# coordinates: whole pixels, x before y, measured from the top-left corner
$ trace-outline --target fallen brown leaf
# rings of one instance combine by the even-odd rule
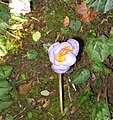
[[[24,94],[24,95],[28,93],[31,88],[31,85],[32,81],[28,81],[30,82],[22,84],[19,86],[19,92],[20,94]]]
[[[2,118],[4,117],[0,116],[0,120],[2,120]]]
[[[67,27],[69,24],[69,17],[67,15],[64,19],[63,23],[64,27]]]
[[[75,12],[79,15],[80,19],[84,25],[85,24],[86,24],[91,21],[98,15],[101,13],[95,11],[91,8],[87,8],[86,3],[86,1],[82,2],[81,4],[74,7]]]
[[[41,102],[43,104],[43,108],[47,107],[50,103],[50,100],[46,99],[43,97],[41,98],[36,102]]]
[[[76,111],[76,107],[74,106],[72,106],[70,113],[72,114]]]

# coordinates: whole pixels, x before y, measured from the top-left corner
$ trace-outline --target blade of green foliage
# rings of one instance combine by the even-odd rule
[[[88,69],[84,67],[83,67],[81,68],[80,68],[72,74],[71,78],[72,82],[72,83],[77,84],[83,83],[87,80],[88,80],[90,76],[90,72],[89,69]]]
[[[93,109],[92,115],[92,119],[90,120],[107,120],[108,111],[106,105],[105,101],[100,101],[102,102],[97,103]]]
[[[96,62],[103,62],[110,54],[110,50],[108,41],[108,37],[107,39],[106,37],[102,35],[103,36],[100,36],[96,38],[92,37],[88,39],[88,41],[86,45],[86,51],[91,60],[95,61]]]
[[[0,101],[0,112],[1,112],[7,108],[12,105],[13,101]]]
[[[113,1],[111,0],[86,0],[87,5],[89,8],[93,8],[95,10],[99,12],[105,13],[111,10],[112,8],[113,10]]]
[[[79,101],[79,103],[80,105],[85,103],[86,102],[90,99],[90,96],[92,92],[91,93],[91,88],[89,87],[84,90],[86,91],[83,91],[82,95]]]
[[[13,68],[12,66],[8,65],[3,65],[5,66],[0,66],[0,79],[5,79],[10,75]]]

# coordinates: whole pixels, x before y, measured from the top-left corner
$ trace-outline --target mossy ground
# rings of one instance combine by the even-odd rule
[[[38,12],[32,13],[32,15],[39,21],[31,20],[32,21],[30,25],[31,29],[32,30],[25,33],[27,39],[23,39],[21,49],[20,47],[17,54],[13,53],[10,53],[6,58],[6,62],[14,67],[12,74],[10,77],[10,80],[15,87],[14,88],[11,94],[12,94],[12,98],[14,101],[13,105],[2,113],[4,117],[6,113],[7,113],[11,114],[14,118],[16,120],[90,120],[91,118],[91,111],[95,101],[96,100],[92,99],[86,102],[82,105],[79,105],[80,96],[81,96],[87,85],[85,83],[76,87],[77,91],[74,90],[72,86],[68,81],[68,74],[71,74],[67,72],[64,76],[64,106],[68,108],[67,114],[63,117],[62,116],[60,112],[59,101],[58,75],[51,70],[51,63],[49,62],[48,55],[44,48],[43,47],[43,43],[51,42],[53,43],[56,41],[65,41],[70,38],[75,38],[79,36],[79,39],[85,41],[86,36],[85,35],[89,28],[88,27],[84,28],[85,32],[80,33],[76,33],[76,32],[67,27],[67,28],[63,26],[63,21],[66,15],[67,16],[72,20],[76,20],[78,18],[76,14],[73,10],[73,7],[77,4],[71,0],[69,1],[71,2],[65,2],[62,0],[50,0],[50,1],[46,3],[42,2],[33,2],[34,4],[33,9]],[[42,103],[38,102],[39,99],[43,97],[43,96],[41,96],[40,92],[45,89],[52,92],[51,93],[48,97],[44,97],[46,99],[50,102],[48,106],[44,108]],[[32,85],[29,91],[24,95],[19,94],[19,88],[20,84],[25,83],[29,83],[27,82],[32,81]],[[28,60],[26,56],[26,51],[30,49],[33,48],[37,50],[38,54],[37,58],[34,60]],[[36,43],[34,42],[30,36],[30,32],[33,30],[37,30],[41,32],[41,40]],[[80,66],[87,62],[88,60],[84,53],[81,54],[82,57],[78,58],[78,61],[74,67],[75,70]],[[72,108],[74,108],[76,112],[72,113],[71,114]],[[70,101],[69,95],[69,91],[72,99],[72,101]],[[22,73],[23,74],[23,78],[19,77]],[[62,32],[63,29],[66,32]],[[49,77],[53,77],[52,79]],[[94,27],[93,25],[92,28]]]

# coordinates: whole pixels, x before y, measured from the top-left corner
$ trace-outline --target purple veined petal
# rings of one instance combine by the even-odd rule
[[[59,43],[61,44],[56,47],[58,48],[55,48],[54,52],[55,54],[59,53],[59,51],[67,45],[69,45],[69,43],[67,42],[61,42],[63,43]]]
[[[77,56],[79,51],[79,45],[78,41],[77,41],[74,39],[69,39],[67,42],[71,44],[71,45],[75,47],[75,49],[71,52],[75,54],[75,56]]]
[[[53,44],[49,47],[48,52],[48,53],[54,48],[60,44],[61,43],[57,42]]]
[[[72,66],[76,61],[76,56],[72,53],[67,54],[65,56],[65,60],[63,62],[59,62],[56,60],[54,60],[54,64],[56,65],[60,65],[58,66],[62,65],[67,66]]]
[[[56,47],[60,45],[60,44],[61,43],[57,42],[52,45],[50,47],[48,51],[50,61],[51,61],[53,64],[55,60],[55,56],[54,51]]]
[[[70,68],[70,66],[66,66],[62,65],[58,66],[53,64],[51,67],[52,68],[54,72],[61,74],[67,72]]]

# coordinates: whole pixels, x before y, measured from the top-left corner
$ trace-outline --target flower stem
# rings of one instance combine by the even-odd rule
[[[61,114],[63,115],[64,114],[63,107],[63,97],[62,92],[63,94],[62,87],[62,76],[63,75],[59,74],[59,88],[60,100],[60,106]]]

